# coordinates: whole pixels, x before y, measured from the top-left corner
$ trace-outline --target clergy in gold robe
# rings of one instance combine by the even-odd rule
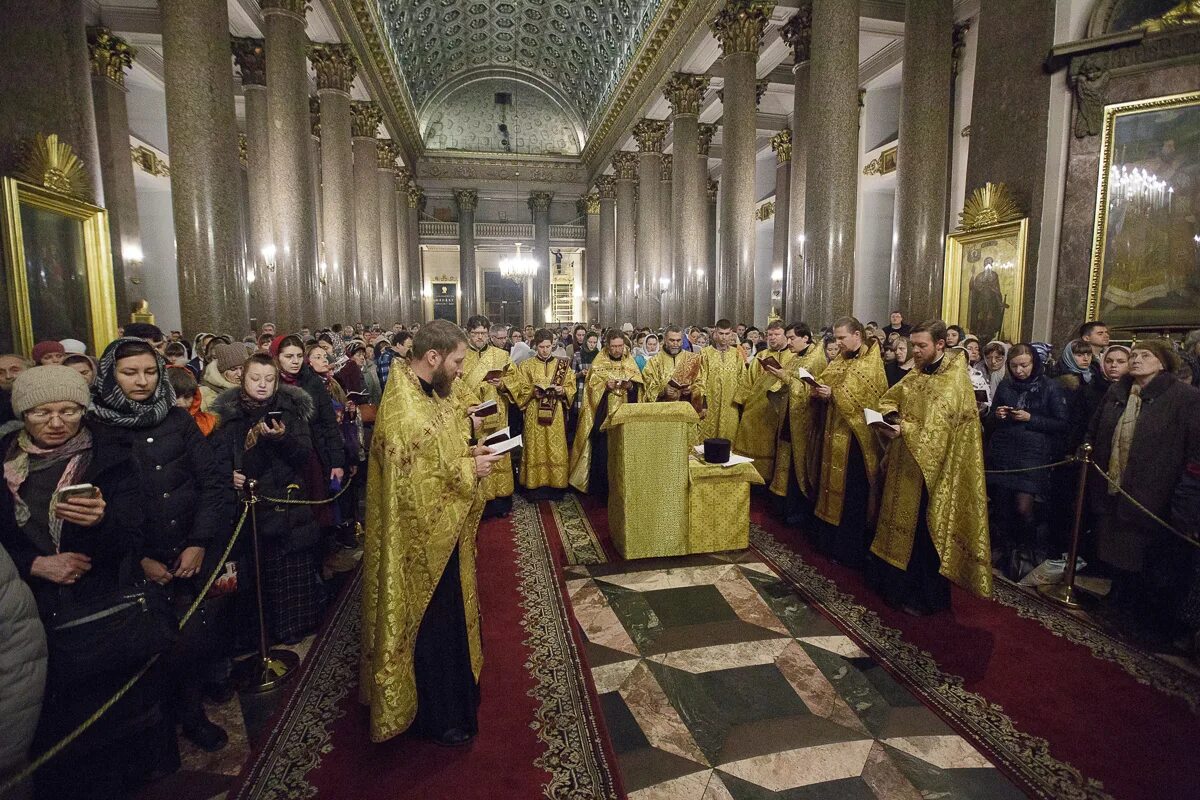
[[[606,334],[605,348],[594,358],[585,382],[577,429],[571,452],[570,467],[570,485],[581,492],[606,497],[608,488],[608,433],[601,428],[610,415],[627,402],[637,402],[642,398],[643,377],[629,350],[628,342],[620,330],[610,329]]]
[[[847,566],[860,567],[864,565],[872,534],[871,522],[881,450],[876,434],[865,424],[864,409],[874,408],[888,386],[877,339],[867,337],[863,325],[852,316],[836,320],[833,330],[840,354],[827,365],[812,395],[824,401],[820,479],[815,500],[816,544],[823,553]]]
[[[777,438],[785,415],[788,400],[786,386],[779,374],[766,367],[776,362],[783,371],[787,371],[794,355],[786,346],[785,324],[774,320],[767,328],[767,348],[750,359],[734,397],[734,402],[742,407],[741,419],[733,443],[734,452],[754,459],[754,466],[765,482],[769,483],[773,476]]]
[[[488,343],[492,327],[487,317],[474,315],[467,323],[468,348],[462,369],[462,380],[465,387],[472,395],[476,404],[492,401],[497,402],[497,413],[485,416],[476,436],[480,441],[508,425],[508,396],[500,391],[501,379],[510,366],[508,351]],[[481,482],[481,494],[485,504],[483,517],[505,516],[511,512],[514,486],[511,456],[506,452],[489,476]]]
[[[475,536],[483,507],[478,481],[492,470],[499,458],[467,443],[468,422],[451,393],[466,352],[466,338],[459,327],[440,319],[423,326],[414,339],[411,364],[395,367],[378,412],[368,465],[366,525],[363,564],[360,700],[370,707],[370,738],[381,742],[410,729],[446,744],[464,744],[477,732],[478,681],[482,664],[479,611],[475,566]]]
[[[736,436],[742,410],[734,401],[743,373],[747,370],[745,354],[734,342],[735,336],[732,324],[728,319],[722,319],[717,322],[712,335],[712,343],[701,350],[701,379],[705,393],[706,412],[700,423],[698,439],[723,438],[732,442]]]
[[[778,372],[788,391],[786,411],[777,442],[774,476],[770,485],[770,492],[783,499],[783,515],[788,524],[800,525],[811,515],[814,486],[819,471],[820,433],[819,419],[822,409],[813,402],[811,381],[821,375],[827,363],[823,346],[814,342],[810,327],[804,323],[791,323],[786,330],[787,346],[793,357],[787,368]],[[801,379],[803,369],[811,378]]]
[[[556,499],[568,485],[569,455],[566,434],[567,415],[576,393],[575,375],[567,359],[552,356],[555,345],[553,332],[544,329],[535,332],[536,348],[534,357],[525,360],[504,377],[504,392],[523,413],[523,443],[520,473],[520,481],[534,499]]]
[[[990,596],[992,585],[991,556],[981,434],[976,401],[964,354],[945,348],[946,324],[938,319],[916,326],[911,335],[915,368],[881,398],[876,409],[900,430],[882,429],[888,444],[879,516],[871,552],[878,560],[868,567],[868,580],[893,605],[915,614],[930,614],[950,607],[950,580],[978,596]]]

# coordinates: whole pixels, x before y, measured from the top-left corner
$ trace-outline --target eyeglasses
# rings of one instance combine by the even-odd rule
[[[67,422],[73,422],[78,420],[84,415],[84,408],[75,408],[70,410],[54,412],[50,411],[38,410],[29,411],[25,414],[25,418],[29,421],[41,424],[49,421],[53,416]]]

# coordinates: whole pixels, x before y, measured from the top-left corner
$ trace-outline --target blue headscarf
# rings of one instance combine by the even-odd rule
[[[1074,358],[1073,347],[1079,340],[1072,340],[1064,349],[1059,360],[1060,374],[1065,375],[1072,374],[1078,376],[1081,382],[1085,383],[1089,383],[1093,375],[1091,367],[1083,368],[1079,367]]]

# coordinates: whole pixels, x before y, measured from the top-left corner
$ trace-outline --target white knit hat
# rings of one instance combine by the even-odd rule
[[[15,379],[12,389],[11,403],[15,415],[19,418],[27,411],[45,403],[73,402],[86,408],[90,402],[90,392],[86,381],[78,371],[69,366],[53,365],[43,365],[22,371]]]
[[[66,353],[86,354],[86,345],[82,341],[75,339],[64,339],[59,341]]]

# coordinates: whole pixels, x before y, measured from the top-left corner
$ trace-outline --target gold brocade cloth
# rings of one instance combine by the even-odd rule
[[[586,380],[576,431],[570,455],[569,485],[587,494],[591,461],[591,434],[595,425],[597,411],[603,401],[607,398],[606,418],[611,419],[612,415],[627,402],[630,391],[609,391],[606,386],[609,380],[630,382],[636,385],[637,401],[641,403],[644,388],[642,374],[632,356],[628,355],[618,361],[611,360],[606,350],[601,350],[594,359]]]
[[[505,392],[523,412],[523,447],[521,466],[521,485],[528,489],[547,487],[564,489],[568,486],[569,462],[566,435],[566,412],[576,395],[576,384],[573,373],[568,370],[561,387],[566,391],[565,399],[554,404],[551,425],[540,424],[538,417],[539,409],[535,391],[536,387],[546,388],[554,381],[560,360],[554,357],[545,362],[534,356],[513,367],[502,381]]]
[[[699,380],[703,383],[707,409],[705,418],[700,423],[697,438],[701,441],[707,438],[723,438],[733,441],[737,434],[741,411],[734,401],[742,375],[747,370],[742,353],[738,348],[730,347],[722,351],[711,345],[700,350],[701,368]]]
[[[882,397],[877,408],[883,414],[900,412],[901,437],[890,442],[884,467],[886,473],[879,519],[871,552],[901,570],[908,568],[917,529],[922,486],[928,487],[929,499],[926,522],[941,561],[940,574],[964,588],[986,598],[992,591],[992,571],[981,433],[975,396],[962,353],[947,351],[933,375],[914,369]]]
[[[467,423],[457,399],[426,395],[410,367],[397,365],[387,385],[377,417],[368,465],[366,523],[363,558],[362,621],[362,656],[360,664],[360,701],[370,706],[370,737],[378,743],[403,732],[411,725],[418,707],[413,659],[417,633],[434,590],[456,546],[459,550],[461,583],[472,670],[477,681],[482,665],[479,611],[475,569],[477,529],[483,505],[466,439]]]
[[[795,355],[787,348],[777,351],[764,350],[751,359],[748,368],[743,371],[734,399],[743,409],[733,446],[734,452],[754,459],[754,466],[765,482],[773,476],[777,438],[787,405],[788,399],[784,383],[761,366],[764,359],[774,357],[785,371],[789,370]]]
[[[750,485],[763,483],[761,476],[752,464],[740,464],[730,467],[708,464],[692,455],[688,463],[688,496],[689,516],[687,553],[702,553],[744,549],[749,546]]]
[[[770,487],[771,493],[786,497],[791,475],[795,474],[797,486],[804,495],[811,497],[819,476],[820,436],[822,430],[816,422],[822,410],[813,400],[811,386],[797,376],[798,369],[804,369],[818,379],[828,364],[822,344],[814,343],[793,359],[786,369],[788,396],[787,415],[777,443],[775,471]]]
[[[481,350],[468,349],[462,368],[462,382],[476,399],[471,405],[492,400],[497,401],[497,414],[486,417],[476,436],[480,441],[488,435],[508,425],[508,399],[505,393],[485,380],[487,373],[496,370],[507,373],[512,367],[508,353],[503,349],[489,345]],[[514,490],[511,454],[505,454],[495,465],[491,473],[480,482],[481,499],[486,502],[496,498],[512,496]]]

